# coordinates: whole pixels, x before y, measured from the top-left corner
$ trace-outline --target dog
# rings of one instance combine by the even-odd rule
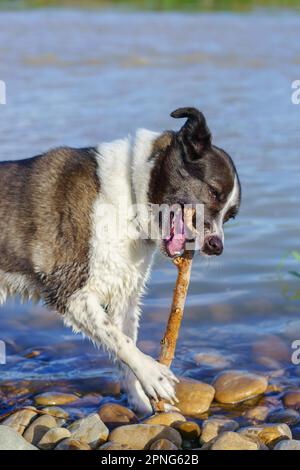
[[[103,346],[120,367],[122,388],[127,395],[130,406],[141,414],[152,413],[151,400],[165,399],[172,407],[176,402],[175,387],[177,379],[171,370],[138,349],[136,345],[142,297],[150,272],[155,252],[159,250],[170,259],[182,252],[186,242],[183,230],[177,239],[173,231],[166,237],[159,236],[154,240],[141,235],[149,220],[152,205],[204,205],[204,235],[199,250],[205,256],[221,255],[224,244],[223,224],[237,215],[241,200],[241,185],[234,163],[226,152],[212,144],[212,137],[203,114],[197,108],[180,108],[172,113],[171,117],[187,119],[180,130],[156,133],[141,129],[132,137],[101,144],[97,147],[77,149],[62,147],[26,160],[0,163],[0,304],[12,296],[40,300],[60,314],[65,324],[88,337],[98,346]],[[120,209],[117,202],[121,198],[126,207],[132,206],[144,208],[131,215]],[[114,237],[110,229],[114,224],[117,215],[122,236]],[[122,231],[129,224],[133,230],[133,237]]]

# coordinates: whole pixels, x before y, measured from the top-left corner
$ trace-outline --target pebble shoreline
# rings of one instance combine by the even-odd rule
[[[177,410],[157,414],[141,419],[130,409],[118,403],[106,401],[102,404],[99,396],[100,405],[97,411],[74,420],[68,411],[68,407],[78,407],[90,397],[79,397],[74,393],[48,392],[39,394],[34,397],[34,406],[27,406],[14,411],[0,421],[0,450],[14,449],[19,450],[132,450],[174,450],[179,449],[216,450],[300,450],[300,413],[300,390],[296,389],[285,392],[280,399],[272,397],[272,387],[265,376],[236,370],[228,370],[219,373],[212,381],[212,385],[191,379],[181,378],[177,388],[178,403]],[[227,415],[229,406],[231,416]],[[241,413],[241,406],[246,409]]]

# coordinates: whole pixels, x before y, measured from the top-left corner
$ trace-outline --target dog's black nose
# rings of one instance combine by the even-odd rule
[[[216,255],[218,256],[222,254],[223,250],[223,243],[221,239],[217,236],[215,235],[213,235],[208,237],[205,243],[205,252],[210,255]]]

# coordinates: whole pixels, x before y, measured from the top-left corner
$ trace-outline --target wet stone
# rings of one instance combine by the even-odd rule
[[[53,428],[46,432],[41,439],[37,445],[40,449],[45,450],[51,450],[59,444],[59,442],[71,436],[71,434],[69,430],[65,428],[56,427],[58,428]]]
[[[248,420],[254,423],[265,422],[266,419],[270,412],[270,408],[266,406],[254,406],[256,407],[251,408],[245,412],[244,417]]]
[[[114,403],[106,403],[99,409],[98,413],[101,419],[110,430],[114,429],[116,427],[127,424],[133,424],[138,422],[137,418],[133,411],[121,405]]]
[[[76,421],[69,426],[68,429],[70,431],[72,439],[78,440],[89,445],[93,449],[95,449],[105,442],[107,441],[109,430],[103,422],[97,413],[95,413]]]
[[[242,428],[238,431],[240,434],[250,438],[254,436],[258,437],[265,444],[269,447],[272,447],[275,442],[279,439],[285,438],[288,439],[292,439],[292,434],[290,429],[288,425],[280,423],[281,424],[277,424],[264,424]]]
[[[192,421],[187,421],[183,422],[176,422],[172,424],[172,427],[178,431],[181,435],[183,439],[189,441],[198,439],[201,433],[201,429],[199,425],[196,422]]]
[[[167,439],[160,439],[156,441],[150,446],[150,450],[178,450],[178,449],[175,444]]]
[[[256,374],[240,371],[226,371],[218,375],[214,381],[213,385],[216,391],[215,398],[218,402],[226,404],[233,404],[248,400],[262,394],[267,390],[268,382],[266,378]]]
[[[47,392],[38,395],[35,397],[35,401],[36,405],[44,406],[55,405],[64,405],[70,403],[72,403],[79,399],[76,395],[64,393],[54,392]]]
[[[194,359],[197,365],[200,366],[215,369],[222,369],[227,368],[231,366],[231,362],[229,359],[225,358],[220,354],[216,351],[208,351],[206,352],[201,352],[195,355]]]
[[[205,413],[209,409],[212,402],[214,398],[215,390],[211,385],[201,382],[190,379],[184,379],[182,378],[176,386],[176,395],[179,401],[176,406],[184,416],[196,416],[200,414]]]
[[[287,451],[294,450],[300,450],[300,440],[296,440],[292,439],[293,440],[284,440],[279,442],[275,445],[274,450],[283,450]]]
[[[259,450],[259,444],[245,437],[234,432],[225,432],[219,435],[213,443],[210,450]]]
[[[42,408],[41,411],[45,413],[59,419],[64,419],[64,420],[68,419],[69,415],[69,413],[63,409],[59,407],[54,406],[50,406],[48,407]]]
[[[287,409],[285,410],[273,411],[268,415],[267,422],[272,423],[285,423],[290,426],[294,426],[300,422],[300,414],[295,410],[291,409]]]
[[[177,422],[182,422],[186,421],[186,418],[180,413],[172,411],[168,412],[164,412],[153,415],[143,421],[143,424],[154,424],[170,426]]]
[[[128,445],[119,443],[117,442],[109,441],[107,442],[98,448],[98,450],[118,451],[119,450],[132,450]]]
[[[179,432],[172,428],[167,426],[143,424],[136,424],[134,425],[121,426],[113,430],[109,437],[109,440],[125,444],[135,450],[149,449],[153,442],[159,439],[166,439],[172,442],[178,448],[181,446],[182,440]]]
[[[202,433],[200,439],[200,444],[204,444],[210,441],[215,438],[220,434],[226,431],[235,431],[239,428],[239,424],[235,421],[231,419],[224,418],[212,417],[202,423]]]
[[[27,427],[33,419],[37,416],[37,412],[35,407],[26,407],[28,408],[17,411],[3,421],[2,424],[10,427],[20,434],[23,435],[24,432]]]
[[[22,436],[30,443],[36,446],[41,439],[47,431],[52,428],[57,427],[57,422],[55,418],[51,416],[47,415],[41,415],[32,422],[26,430]]]
[[[8,426],[0,425],[0,450],[39,450],[31,444],[26,440],[14,429]]]
[[[55,450],[91,450],[90,446],[87,444],[80,441],[76,439],[71,438],[67,438],[60,442],[55,448]]]
[[[288,408],[292,408],[299,409],[300,411],[300,390],[292,390],[294,391],[289,391],[284,394],[283,401],[284,405]]]

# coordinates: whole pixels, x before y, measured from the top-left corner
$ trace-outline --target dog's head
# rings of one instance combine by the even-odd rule
[[[224,242],[224,236],[223,225],[230,219],[234,218],[238,213],[241,197],[241,189],[238,175],[231,157],[223,150],[212,144],[212,138],[204,116],[200,111],[194,108],[179,108],[170,115],[175,118],[187,118],[186,122],[178,132],[166,132],[156,142],[152,156],[155,160],[151,176],[149,190],[149,200],[151,204],[182,207],[188,205],[194,207],[200,204],[204,209],[204,232],[201,243],[200,252],[206,255],[219,255],[223,252]],[[171,257],[178,255],[184,250],[186,239],[184,228],[183,211],[172,212],[171,221],[171,230],[169,236],[160,241],[161,248],[164,253]],[[177,236],[174,236],[176,226]]]

